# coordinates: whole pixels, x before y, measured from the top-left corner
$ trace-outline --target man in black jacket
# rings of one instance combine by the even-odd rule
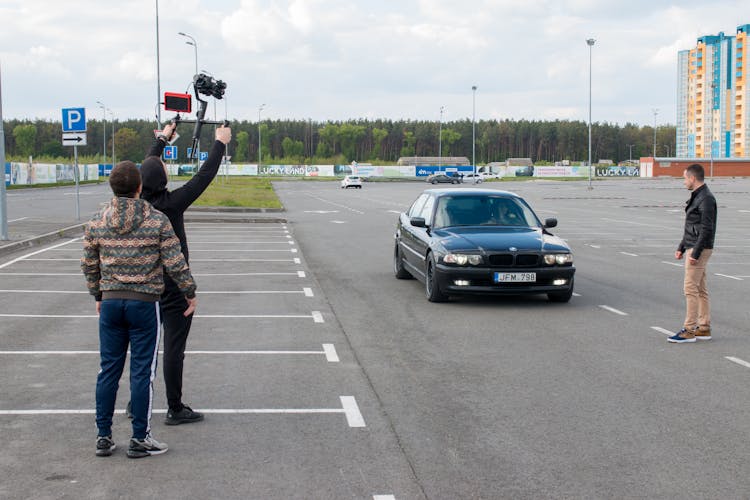
[[[685,257],[684,293],[686,298],[686,315],[682,330],[667,339],[672,343],[685,343],[711,339],[710,314],[710,305],[706,282],[706,267],[713,250],[717,218],[717,206],[715,197],[704,183],[704,170],[701,165],[692,164],[683,173],[685,187],[692,192],[685,209],[686,214],[683,237],[675,253],[675,258],[679,260]]]
[[[168,124],[157,138],[141,167],[141,174],[143,185],[142,198],[149,202],[168,217],[181,244],[181,250],[187,262],[189,257],[183,217],[185,210],[204,192],[216,175],[228,144],[231,139],[231,129],[227,127],[216,128],[215,141],[206,160],[196,174],[184,185],[171,191],[167,190],[168,172],[161,158],[165,146],[176,130],[176,124]],[[186,317],[181,313],[186,309],[185,296],[181,294],[173,281],[165,276],[165,290],[160,300],[161,315],[164,331],[164,345],[163,370],[169,409],[165,421],[166,425],[175,425],[200,421],[204,418],[203,414],[194,411],[182,403],[182,382],[184,355],[186,344],[192,321],[192,315]]]

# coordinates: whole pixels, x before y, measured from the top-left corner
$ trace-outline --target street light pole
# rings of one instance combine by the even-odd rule
[[[586,42],[589,47],[589,112],[588,135],[588,159],[589,181],[588,190],[592,189],[592,48],[595,43],[595,39],[591,38],[586,40]]]
[[[112,165],[114,169],[115,163],[115,123],[114,114],[112,110],[108,109],[111,115],[112,121],[112,155],[111,153],[112,161]]]
[[[654,126],[653,153],[653,157],[655,160],[656,156],[656,135],[657,121],[657,117],[659,110],[658,108],[653,108],[652,111],[654,115]]]
[[[473,95],[472,112],[472,155],[473,177],[473,182],[476,183],[477,181],[477,170],[475,158],[475,102],[477,86],[475,84],[472,88]]]
[[[198,61],[197,42],[194,37],[190,35],[183,32],[179,32],[178,35],[185,37],[190,39],[190,41],[186,41],[185,43],[194,47],[195,63],[195,73],[197,76],[198,72]]]
[[[5,142],[2,111],[2,74],[0,68],[0,172],[2,172],[2,179],[0,182],[0,240],[8,240],[7,205],[7,199],[5,181]]]
[[[629,149],[629,162],[632,163],[632,149],[634,145],[635,144],[628,144],[627,146]]]
[[[264,102],[258,109],[258,143],[259,141],[258,148],[258,171],[259,175],[262,162],[262,154],[261,150],[262,146],[261,137],[261,111],[265,108],[266,104]]]
[[[106,164],[106,108],[104,104],[100,101],[96,101],[97,104],[102,108],[103,114],[103,163]]]
[[[156,16],[156,51],[157,73],[157,121],[158,129],[161,129],[161,101],[160,78],[160,54],[159,31],[159,4],[158,0],[155,0]]]
[[[439,170],[442,166],[442,119],[444,110],[444,106],[440,107],[439,129]]]

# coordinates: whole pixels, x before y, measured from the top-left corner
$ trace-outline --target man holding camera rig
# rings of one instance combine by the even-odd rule
[[[182,254],[187,262],[189,258],[183,216],[186,209],[205,191],[216,175],[226,150],[226,145],[231,141],[231,128],[223,126],[216,129],[215,140],[208,157],[196,174],[184,185],[171,191],[167,190],[168,170],[161,158],[164,148],[173,136],[177,127],[177,123],[169,123],[158,136],[143,162],[140,171],[143,184],[142,197],[167,216],[180,242]],[[192,315],[185,317],[186,300],[174,281],[165,276],[165,290],[159,302],[164,331],[163,371],[169,409],[165,421],[165,425],[175,425],[203,421],[204,415],[193,410],[182,402],[182,378],[185,347],[192,323]]]

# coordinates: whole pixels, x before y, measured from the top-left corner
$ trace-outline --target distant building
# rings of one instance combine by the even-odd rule
[[[471,164],[470,160],[466,157],[400,157],[398,160],[397,165],[402,166],[470,166]]]
[[[696,47],[678,52],[676,151],[675,156],[679,158],[740,158],[750,156],[750,93],[746,92],[747,76],[744,65],[750,56],[749,42],[750,24],[737,27],[736,36],[726,36],[722,31],[717,35],[708,35],[698,38]]]

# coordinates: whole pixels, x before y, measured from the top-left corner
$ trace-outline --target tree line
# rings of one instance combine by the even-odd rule
[[[467,119],[440,123],[431,121],[353,120],[342,122],[317,122],[309,120],[265,120],[260,122],[232,121],[233,139],[228,148],[233,163],[254,163],[258,161],[259,137],[263,163],[298,164],[345,164],[353,161],[385,164],[394,163],[402,156],[437,156],[440,149],[443,156],[472,156],[472,121]],[[585,161],[588,157],[588,126],[586,122],[565,120],[544,121],[528,120],[481,120],[475,123],[477,164],[481,164],[519,157],[529,157],[536,163],[551,163],[562,160]],[[141,119],[111,122],[99,120],[88,120],[87,145],[79,147],[79,155],[89,161],[110,163],[113,140],[116,161],[124,159],[140,161],[154,139],[155,122]],[[5,120],[4,124],[7,161],[27,161],[30,155],[40,161],[66,161],[73,157],[73,148],[61,145],[62,124],[58,121]],[[654,143],[654,127],[629,124],[622,125],[596,122],[592,126],[592,161],[606,159],[618,161],[652,155]],[[675,126],[663,125],[656,128],[656,156],[670,156],[675,154]],[[188,124],[178,127],[178,158],[185,163],[186,149],[191,144],[192,126]],[[207,150],[213,142],[213,126],[205,125],[201,135],[202,149]]]

